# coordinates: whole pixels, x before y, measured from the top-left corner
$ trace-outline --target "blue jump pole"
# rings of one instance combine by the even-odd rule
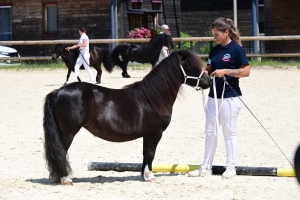
[[[252,22],[253,32],[253,36],[259,36],[259,33],[257,21],[258,21],[257,19],[258,13],[257,15],[258,4],[257,0],[252,0]],[[253,52],[254,54],[258,53],[258,41],[256,40],[257,41],[253,41]]]
[[[110,0],[111,12],[111,39],[115,39],[115,20],[114,16],[115,18],[115,12],[114,14],[115,10],[115,0]],[[111,50],[113,50],[115,46],[115,44],[113,43],[111,43]]]

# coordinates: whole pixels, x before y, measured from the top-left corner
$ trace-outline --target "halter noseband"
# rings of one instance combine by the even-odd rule
[[[203,90],[202,89],[199,85],[201,77],[202,76],[204,71],[202,69],[201,75],[200,73],[199,77],[187,76],[181,64],[180,65],[181,69],[184,75],[184,80],[185,78],[184,83],[185,85],[186,83],[186,81],[188,78],[193,79],[197,79],[197,85],[195,87],[191,86],[192,87],[197,91],[199,90]]]

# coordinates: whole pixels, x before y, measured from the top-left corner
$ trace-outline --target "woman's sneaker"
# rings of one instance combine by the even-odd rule
[[[235,176],[236,176],[236,169],[231,167],[227,167],[226,170],[222,175],[223,178],[228,178],[226,179],[231,178]]]
[[[203,168],[199,167],[199,168],[193,171],[188,172],[188,176],[191,177],[210,176],[212,174],[212,170],[211,169]]]

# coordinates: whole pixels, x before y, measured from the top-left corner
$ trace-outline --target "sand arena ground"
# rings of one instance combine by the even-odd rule
[[[217,175],[200,178],[189,178],[186,174],[176,173],[156,173],[157,183],[150,183],[142,181],[138,172],[88,171],[87,166],[88,161],[107,162],[129,162],[138,163],[142,162],[142,139],[124,143],[111,143],[95,137],[83,129],[77,134],[69,152],[69,156],[73,172],[73,186],[64,186],[53,183],[48,177],[48,172],[45,165],[43,143],[42,112],[43,102],[46,94],[64,83],[67,69],[43,70],[0,70],[0,86],[1,90],[0,107],[0,161],[0,199],[94,199],[98,198],[113,199],[260,199],[300,199],[300,187],[294,177],[277,177],[237,176],[231,180],[226,180]],[[250,77],[241,79],[241,87],[244,94],[243,100],[268,131],[290,161],[293,162],[294,154],[300,140],[300,86],[299,82],[300,70],[290,69],[252,69]],[[185,164],[200,164],[204,151],[204,116],[201,93],[195,91],[190,87],[182,86],[182,93],[175,102],[172,120],[159,143],[154,163]],[[244,106],[241,111],[238,126],[238,166],[275,167],[291,168],[290,164],[269,136]],[[123,86],[142,79],[150,70],[130,70],[131,79],[125,79],[121,77],[121,71],[116,69],[110,74],[103,71],[102,80],[102,86],[113,88],[119,88]],[[213,165],[225,165],[224,141],[221,134]],[[87,82],[88,78],[86,71],[81,71],[82,80]]]

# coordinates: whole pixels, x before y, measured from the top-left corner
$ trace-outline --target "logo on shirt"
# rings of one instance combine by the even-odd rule
[[[230,61],[231,56],[229,55],[231,54],[225,54],[222,58],[222,60],[226,62]]]

